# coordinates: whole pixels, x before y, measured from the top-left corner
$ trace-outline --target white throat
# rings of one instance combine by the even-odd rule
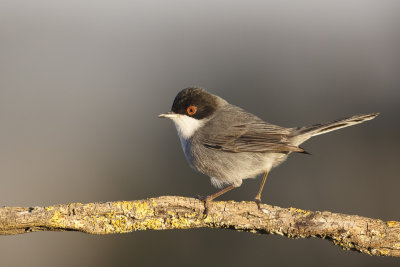
[[[198,120],[190,117],[186,115],[182,115],[180,114],[175,117],[171,118],[173,121],[176,127],[179,136],[182,142],[182,139],[186,140],[190,138],[197,130],[203,126],[204,122],[203,120]]]

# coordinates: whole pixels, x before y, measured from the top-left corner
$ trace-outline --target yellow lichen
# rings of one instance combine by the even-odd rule
[[[305,215],[309,215],[311,212],[309,211],[296,208],[290,207],[289,210],[291,212],[301,213]]]
[[[182,217],[173,217],[171,220],[171,224],[174,228],[179,229],[185,228],[191,225],[188,222],[188,220]]]
[[[214,219],[211,215],[207,215],[204,219],[204,223],[208,224],[213,223],[215,223],[215,217]]]
[[[134,206],[133,202],[127,201],[116,201],[118,202],[113,202],[112,205],[115,206],[120,207],[124,212],[132,210],[135,206]]]
[[[53,206],[49,206],[44,208],[46,209],[45,210],[47,211],[51,211],[55,208]]]
[[[136,218],[139,219],[144,219],[145,217],[154,215],[153,206],[149,207],[148,203],[145,201],[119,201],[111,203],[115,206],[116,206],[120,207],[125,214],[127,213],[134,212]]]
[[[49,221],[51,225],[52,226],[56,228],[65,228],[66,224],[66,220],[65,219],[59,211],[55,211],[52,217]]]
[[[185,212],[184,217],[188,218],[192,218],[197,216],[198,215],[197,212],[193,212],[191,213],[186,213]]]
[[[143,221],[138,221],[131,225],[131,231],[144,230],[156,230],[165,229],[165,225],[163,219],[159,218],[156,218],[152,219],[147,219]]]
[[[197,214],[196,212],[188,213],[182,214],[184,215],[179,215],[176,213],[172,211],[167,211],[167,214],[171,217],[166,219],[166,223],[171,225],[174,229],[182,229],[190,227],[193,224],[197,225],[201,223],[200,222],[198,219],[196,220],[191,219],[198,215]]]
[[[121,207],[124,212],[132,210],[134,207],[133,203],[132,202],[124,201],[121,203]]]
[[[74,223],[74,229],[80,229],[84,228],[85,225],[80,221],[82,220],[75,220]]]
[[[100,224],[102,229],[104,233],[125,233],[140,230],[152,230],[165,229],[164,219],[160,218],[151,218],[142,220],[142,219],[132,221],[124,215],[120,215],[112,213],[108,213],[103,216],[85,217],[84,220],[90,222],[88,223]],[[137,205],[133,204],[135,207]]]
[[[123,215],[119,215],[112,213],[108,213],[101,216],[94,215],[96,216],[85,216],[82,220],[74,222],[75,228],[79,228],[85,225],[98,225],[96,230],[104,233],[122,233],[131,232],[133,229],[132,224],[127,217]]]
[[[165,228],[164,221],[164,220],[160,218],[156,218],[154,219],[150,219],[145,221],[145,224],[148,229],[156,230],[163,229]]]
[[[384,255],[382,256],[387,255],[390,253],[390,250],[386,249],[383,249],[379,250],[380,255]]]
[[[128,220],[125,216],[121,215],[117,215],[112,213],[107,213],[106,215],[99,218],[98,219],[103,223],[104,227],[106,233],[124,233],[129,232],[132,230],[130,226],[130,224]]]
[[[394,227],[398,225],[400,223],[397,221],[387,221],[386,223],[388,227]]]

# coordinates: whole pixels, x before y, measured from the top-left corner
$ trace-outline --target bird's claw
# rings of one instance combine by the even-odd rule
[[[256,198],[255,196],[254,201],[257,205],[259,210],[260,209],[261,209],[260,205],[261,203],[261,199],[257,197]]]
[[[205,211],[204,209],[204,214],[207,215],[209,214],[209,202],[210,204],[209,196],[203,196],[197,195],[197,199],[198,199],[204,203]]]

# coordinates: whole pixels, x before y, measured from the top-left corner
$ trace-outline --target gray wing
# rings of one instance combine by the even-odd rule
[[[199,141],[207,148],[236,153],[241,152],[271,152],[276,153],[299,152],[304,152],[303,149],[289,143],[288,138],[294,129],[286,128],[264,122],[259,118],[252,114],[247,112],[240,108],[229,104],[216,114],[215,117],[206,124],[207,131],[204,131]]]

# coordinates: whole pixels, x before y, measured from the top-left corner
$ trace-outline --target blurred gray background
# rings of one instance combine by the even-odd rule
[[[289,127],[307,125],[365,112],[382,112],[376,120],[311,139],[304,146],[313,156],[297,154],[270,174],[263,195],[263,202],[278,206],[356,214],[386,220],[400,220],[398,201],[400,181],[398,172],[400,141],[400,32],[399,1],[280,1],[28,1],[0,0],[0,205],[5,206],[30,206],[63,203],[143,199],[163,195],[193,196],[215,192],[206,176],[195,172],[187,165],[172,121],[157,119],[158,114],[169,110],[177,91],[191,85],[199,85],[270,122]],[[182,231],[152,231],[110,236],[94,236],[77,233],[39,233],[0,237],[1,266],[118,266],[127,265],[222,266],[264,265],[277,266],[398,266],[399,259],[371,257],[343,250],[320,239],[292,240],[278,236],[265,236],[221,230],[198,229]],[[252,200],[260,183],[260,178],[245,181],[242,187],[225,195],[222,199]]]

